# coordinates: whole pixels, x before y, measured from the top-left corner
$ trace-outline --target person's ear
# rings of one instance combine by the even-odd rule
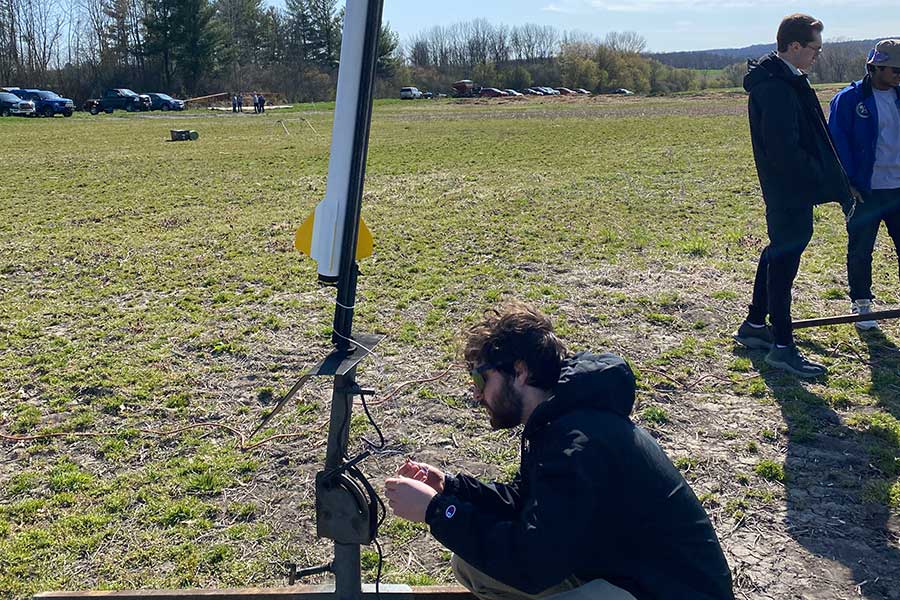
[[[527,364],[522,360],[518,360],[514,363],[515,375],[515,382],[521,385],[527,385],[529,378],[529,372]]]

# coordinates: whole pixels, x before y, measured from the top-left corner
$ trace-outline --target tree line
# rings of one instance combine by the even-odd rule
[[[270,91],[293,101],[325,100],[334,98],[343,15],[339,0],[286,0],[283,9],[264,5],[262,0],[0,0],[0,84],[53,89],[80,102],[109,86],[196,96],[213,92]],[[509,27],[480,19],[433,27],[412,36],[404,46],[386,23],[379,37],[377,95],[395,96],[400,86],[411,85],[435,91],[447,91],[457,79],[471,79],[484,86],[522,88],[537,85],[579,87],[594,91],[623,87],[639,93],[665,93],[711,87],[739,86],[747,64],[742,60],[712,72],[701,71],[702,67],[722,66],[722,55],[706,63],[702,53],[647,55],[645,38],[634,32],[612,32],[601,38],[582,33],[562,32],[549,25],[528,24]],[[829,44],[812,71],[814,81],[845,82],[861,75],[864,52],[859,44]],[[690,54],[699,62],[690,63]]]
[[[336,0],[286,0],[284,8],[265,7],[262,0],[0,0],[0,85],[49,88],[81,101],[110,86],[192,95],[226,91],[273,91],[295,101],[328,99],[334,95],[343,13]],[[379,40],[378,75],[383,82],[390,80],[400,62],[398,36],[385,24]]]
[[[530,24],[516,26],[496,25],[482,19],[433,27],[414,36],[406,46],[404,68],[408,70],[410,80],[434,89],[446,89],[454,79],[467,78],[487,86],[519,89],[533,85],[578,87],[598,92],[610,88],[625,88],[640,93],[665,93],[696,88],[698,84],[695,72],[674,68],[645,56],[646,40],[636,32],[610,32],[602,39],[578,32],[560,32],[551,26]]]

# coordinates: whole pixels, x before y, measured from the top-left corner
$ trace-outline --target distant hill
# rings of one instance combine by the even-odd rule
[[[769,44],[758,44],[740,48],[718,49],[647,54],[647,56],[672,67],[698,69],[721,69],[735,63],[743,62],[749,58],[758,58],[770,52],[775,50],[775,43]],[[827,53],[830,48],[839,48],[842,53],[864,54],[873,47],[877,40],[863,40],[843,41],[828,43],[826,39],[825,52]]]

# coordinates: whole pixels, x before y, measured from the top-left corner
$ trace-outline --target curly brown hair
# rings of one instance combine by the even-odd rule
[[[551,320],[533,306],[517,301],[513,301],[485,311],[484,318],[469,329],[464,350],[464,358],[469,368],[486,363],[503,372],[513,374],[515,363],[521,360],[526,364],[529,372],[528,384],[544,390],[551,390],[558,381],[562,362],[567,353],[565,345],[556,335]]]

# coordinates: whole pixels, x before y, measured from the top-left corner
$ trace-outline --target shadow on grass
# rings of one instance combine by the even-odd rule
[[[877,401],[878,408],[889,413],[896,419],[900,419],[900,349],[894,342],[887,338],[881,330],[876,329],[867,331],[856,330],[859,337],[867,345],[869,353],[869,364],[871,371],[871,385],[870,392]]]
[[[843,565],[850,571],[853,583],[839,598],[865,598],[873,600],[900,599],[900,555],[888,526],[890,511],[884,503],[867,501],[866,490],[883,479],[883,474],[870,465],[871,436],[848,428],[823,398],[809,390],[800,379],[765,364],[765,352],[737,349],[734,354],[749,358],[780,406],[787,428],[787,456],[784,467],[787,510],[786,532],[810,552]],[[833,584],[847,577],[841,572],[830,578],[831,586],[822,582],[819,589],[810,590],[816,598],[835,598]]]

